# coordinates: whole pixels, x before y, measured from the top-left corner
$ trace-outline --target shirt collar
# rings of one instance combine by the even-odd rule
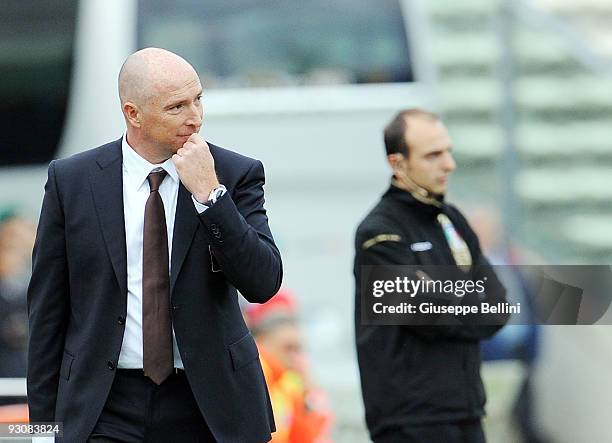
[[[125,133],[122,139],[122,147],[123,167],[127,174],[132,185],[137,189],[139,189],[147,179],[150,172],[156,169],[160,168],[164,169],[173,180],[177,183],[179,182],[179,177],[174,164],[170,158],[160,164],[152,164],[142,157],[131,147],[127,141],[127,136]]]

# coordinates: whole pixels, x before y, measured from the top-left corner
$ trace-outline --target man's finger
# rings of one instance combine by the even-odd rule
[[[187,141],[189,142],[190,141],[195,142],[198,138],[200,133],[194,132],[189,137]]]

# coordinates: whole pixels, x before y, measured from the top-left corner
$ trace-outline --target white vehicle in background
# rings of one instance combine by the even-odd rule
[[[205,91],[205,123],[201,133],[211,141],[263,159],[271,180],[299,189],[310,187],[310,180],[321,185],[350,182],[353,176],[361,188],[380,169],[380,129],[386,118],[402,106],[431,105],[430,66],[419,53],[426,39],[418,1],[319,0],[307,2],[194,0],[168,2],[161,0],[59,0],[53,3],[30,0],[12,0],[3,5],[0,56],[0,134],[0,178],[2,186],[0,205],[12,204],[36,214],[42,198],[40,185],[44,182],[47,163],[119,137],[125,129],[117,96],[116,78],[123,59],[136,49],[148,46],[164,47],[185,56],[201,74]],[[351,173],[343,177],[342,167]]]
[[[11,206],[35,218],[40,207],[48,162],[119,138],[125,129],[118,98],[116,80],[123,59],[138,48],[156,45],[177,52],[191,62],[203,78],[205,119],[201,133],[209,141],[262,160],[266,169],[266,191],[272,228],[284,256],[285,284],[294,289],[300,298],[315,375],[330,392],[340,423],[353,420],[361,426],[363,421],[353,345],[353,320],[352,241],[355,225],[387,185],[381,130],[398,109],[415,106],[432,107],[431,67],[426,58],[427,31],[418,0],[317,0],[309,1],[243,0],[229,2],[222,0],[60,0],[53,2],[10,0],[3,3],[0,52],[0,206]]]

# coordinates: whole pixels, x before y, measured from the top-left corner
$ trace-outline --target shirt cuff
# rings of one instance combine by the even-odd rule
[[[209,207],[204,204],[197,201],[193,195],[192,194],[192,199],[195,207],[198,213],[200,214],[202,213],[209,208]]]
[[[53,436],[46,436],[44,437],[32,437],[32,443],[54,443],[55,441],[55,437]]]

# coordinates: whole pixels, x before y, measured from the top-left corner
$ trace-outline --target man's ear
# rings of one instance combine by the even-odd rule
[[[140,110],[137,105],[128,101],[123,104],[123,110],[126,120],[134,127],[140,128],[141,122]]]
[[[405,158],[401,153],[395,153],[387,155],[387,159],[388,163],[392,169],[394,171],[399,168],[400,168],[402,163]]]

